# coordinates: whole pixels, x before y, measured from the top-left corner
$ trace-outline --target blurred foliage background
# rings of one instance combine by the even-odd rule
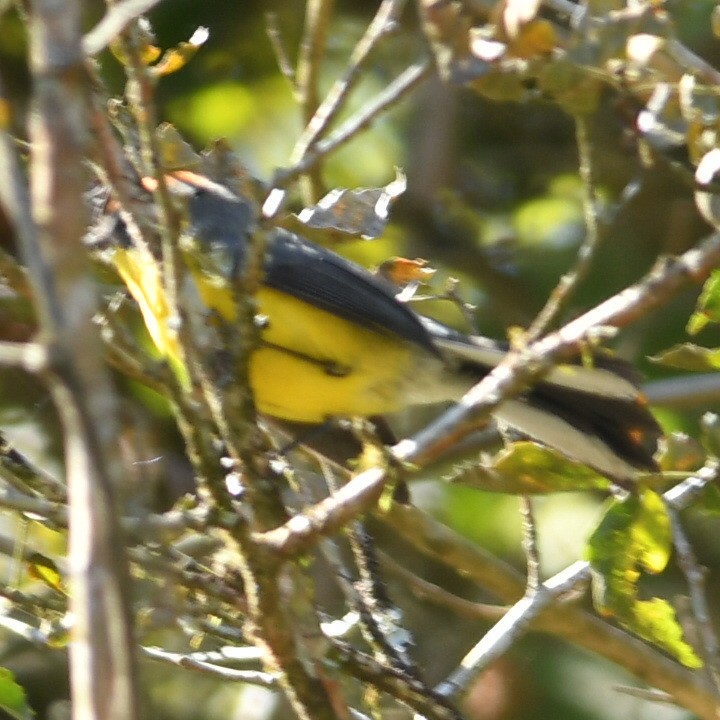
[[[571,267],[584,232],[574,121],[557,105],[529,92],[524,102],[496,102],[434,79],[426,83],[326,162],[324,178],[328,188],[384,185],[393,179],[396,166],[407,172],[408,190],[394,208],[392,225],[382,240],[344,245],[340,251],[371,267],[392,255],[427,258],[438,271],[437,287],[450,277],[459,278],[462,297],[477,307],[475,321],[483,333],[502,338],[508,326],[529,324],[566,268]],[[165,0],[150,16],[161,48],[186,40],[199,25],[209,27],[209,40],[189,65],[159,82],[159,113],[198,147],[224,136],[254,175],[268,182],[277,168],[285,166],[303,123],[287,80],[280,73],[266,33],[266,12],[275,12],[289,55],[296,56],[305,6],[293,0],[213,0]],[[567,320],[638,279],[660,255],[683,252],[709,229],[695,211],[691,187],[666,164],[641,167],[632,130],[633,113],[615,93],[605,92],[590,122],[595,170],[605,212],[601,246],[588,277],[563,315]],[[685,712],[612,692],[613,685],[631,682],[620,670],[547,637],[532,635],[483,675],[464,709],[472,720],[524,719],[597,720],[626,717],[680,718]],[[123,380],[127,431],[120,441],[134,463],[128,483],[128,500],[164,508],[192,484],[176,433],[160,402],[148,392]],[[171,720],[235,717],[245,720],[287,717],[288,711],[275,695],[260,689],[226,684],[144,661],[143,670],[149,717]],[[435,468],[413,486],[413,499],[456,530],[522,568],[517,499],[448,486],[439,481],[448,466]],[[413,597],[401,580],[389,577],[391,596],[405,614],[405,625],[415,632],[417,658],[432,682],[441,679],[479,638],[485,626]],[[50,402],[32,379],[3,370],[0,374],[0,424],[21,449],[50,467],[59,468],[57,430]],[[577,492],[537,501],[543,573],[546,577],[578,558],[597,517],[602,498]],[[42,717],[62,717],[67,690],[62,650],[48,656],[8,636],[0,647],[0,664],[13,668]],[[692,289],[652,316],[621,333],[614,344],[620,354],[636,363],[651,380],[670,374],[645,359],[685,338],[684,326],[698,293]],[[397,33],[376,52],[344,116],[360,108],[408,64],[428,53],[413,7],[407,7]],[[347,0],[336,4],[320,86],[325,90],[342,71],[352,49],[377,8],[378,2]],[[29,91],[23,26],[13,8],[0,15],[0,73],[19,111],[12,118],[19,138]],[[720,65],[720,44],[709,30],[713,1],[665,2],[683,42],[714,65]],[[431,566],[379,527],[381,546],[420,575],[469,599],[490,599],[446,568]],[[720,589],[720,525],[699,515],[688,525],[700,562],[709,567],[708,592],[712,599]],[[21,339],[32,333],[32,321],[13,298],[0,295],[0,333],[4,339]],[[22,528],[15,518],[4,532],[40,547],[61,551],[59,538],[45,537],[29,520]],[[665,428],[696,434],[703,407],[683,412],[658,411]],[[123,94],[124,72],[109,52],[101,56],[102,72],[113,94]],[[655,581],[665,597],[683,591],[672,568]],[[336,587],[326,587],[318,600],[332,615],[342,603]],[[460,313],[447,302],[433,308],[444,321],[462,325]],[[87,28],[102,16],[104,4],[87,1]],[[163,589],[140,586],[161,608]],[[3,246],[12,247],[6,224],[0,228]],[[172,646],[172,639],[160,631],[154,641]],[[703,339],[718,346],[714,328]],[[3,571],[11,577],[17,565],[7,562]],[[421,421],[404,418],[402,428]]]

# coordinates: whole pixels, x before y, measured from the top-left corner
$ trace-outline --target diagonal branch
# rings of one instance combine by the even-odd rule
[[[720,235],[715,234],[679,257],[661,260],[642,280],[607,300],[554,333],[520,351],[511,354],[457,403],[440,417],[413,437],[399,442],[392,450],[393,456],[402,464],[424,465],[441,453],[444,448],[451,447],[476,428],[505,399],[520,392],[560,360],[576,352],[583,342],[591,340],[598,331],[609,326],[621,328],[668,302],[673,296],[690,283],[701,282],[720,261]],[[373,507],[381,495],[387,474],[387,468],[374,467],[358,475],[331,496],[292,518],[282,526],[261,535],[258,541],[266,543],[281,557],[293,557],[309,549],[318,536],[335,532],[361,513]]]

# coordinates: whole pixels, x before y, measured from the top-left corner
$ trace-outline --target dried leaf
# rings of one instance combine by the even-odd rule
[[[376,270],[376,274],[386,279],[391,283],[399,287],[403,287],[411,283],[422,283],[429,282],[435,274],[436,270],[428,265],[427,261],[421,258],[411,259],[399,257],[392,257],[381,264]]]
[[[554,27],[549,21],[542,19],[537,19],[521,27],[517,35],[508,46],[508,52],[512,57],[531,58],[550,54],[556,47],[558,40]]]
[[[658,459],[658,463],[662,471],[693,471],[705,463],[706,455],[698,441],[684,433],[674,432],[664,438],[662,453]]]
[[[201,158],[194,150],[190,144],[186,142],[182,136],[174,126],[169,123],[163,123],[158,128],[156,133],[159,144],[162,157],[162,166],[166,171],[170,171],[180,169],[197,168],[201,162]]]
[[[207,40],[209,36],[209,32],[207,28],[199,26],[188,41],[179,43],[178,45],[165,51],[158,63],[153,68],[153,72],[158,76],[165,76],[176,72],[186,65],[194,56],[199,49]]]
[[[389,218],[389,212],[392,205],[406,189],[406,179],[404,174],[398,171],[395,180],[383,188],[349,190],[344,188],[332,190],[313,207],[304,209],[296,218],[302,226],[311,230],[328,229],[353,237],[368,239],[376,238],[383,234]]]

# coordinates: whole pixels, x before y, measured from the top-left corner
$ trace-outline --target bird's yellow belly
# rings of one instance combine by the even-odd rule
[[[263,287],[257,294],[258,311],[268,318],[268,326],[261,334],[263,345],[254,352],[250,364],[250,380],[258,409],[263,413],[284,419],[301,422],[320,422],[332,416],[369,415],[397,411],[403,404],[403,389],[412,371],[414,348],[405,341],[364,328],[274,290]]]
[[[261,333],[262,345],[253,352],[250,364],[250,383],[260,412],[283,419],[300,422],[322,422],[332,416],[371,415],[398,411],[403,405],[405,389],[413,380],[418,353],[426,355],[425,351],[399,338],[359,326],[283,293],[264,287],[257,294],[258,312],[267,318],[267,326]],[[128,288],[139,304],[148,330],[160,353],[168,358],[181,376],[187,373],[180,364],[176,333],[168,325],[168,310],[158,268],[150,258],[140,258],[137,250],[116,250],[115,263]],[[223,317],[226,322],[234,322],[237,315],[233,300],[223,283],[196,276],[198,291],[205,306]]]

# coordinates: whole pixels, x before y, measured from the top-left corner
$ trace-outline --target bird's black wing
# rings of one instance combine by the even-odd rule
[[[344,319],[375,331],[392,334],[422,347],[435,354],[438,352],[429,334],[415,313],[395,298],[393,289],[361,267],[329,251],[280,228],[269,239],[264,268],[264,284]]]

